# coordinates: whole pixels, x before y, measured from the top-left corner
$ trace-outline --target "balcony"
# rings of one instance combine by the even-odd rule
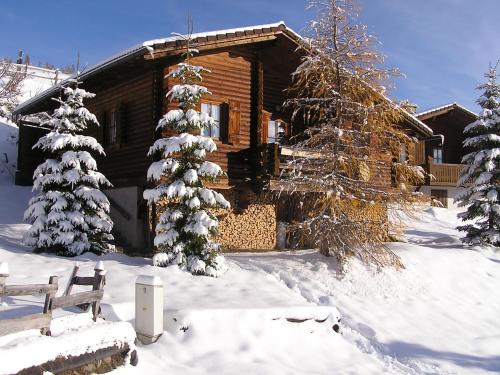
[[[452,186],[456,186],[459,178],[465,166],[461,164],[436,164],[431,161],[428,163],[429,173],[435,177],[430,179],[430,185]]]
[[[279,190],[291,187],[290,181],[283,177],[287,175],[295,167],[288,162],[295,157],[310,159],[310,162],[301,167],[300,171],[302,175],[314,174],[321,173],[323,163],[322,159],[331,158],[331,152],[311,151],[296,151],[291,146],[275,144],[264,144],[262,149],[263,153],[263,172],[267,177],[269,182],[268,186],[270,190]],[[364,167],[360,166],[356,169],[345,173],[362,173],[357,178],[363,181],[370,182],[371,186],[386,191],[394,188],[393,171],[388,163],[378,163],[374,160],[370,160],[362,163]],[[312,181],[301,183],[294,180],[293,185],[293,191],[312,191],[321,192],[325,191],[325,187],[320,183],[316,184]]]

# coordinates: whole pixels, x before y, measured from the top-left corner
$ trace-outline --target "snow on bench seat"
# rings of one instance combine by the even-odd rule
[[[33,366],[39,366],[45,363],[61,358],[74,357],[95,352],[99,350],[114,347],[128,349],[129,356],[135,349],[134,341],[137,335],[129,322],[112,322],[101,320],[93,323],[91,314],[74,314],[54,319],[51,324],[52,337],[41,335],[36,329],[0,337],[0,375],[12,374]],[[129,363],[127,358],[125,363]]]

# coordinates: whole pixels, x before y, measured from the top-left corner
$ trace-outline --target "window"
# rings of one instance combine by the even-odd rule
[[[282,144],[285,139],[285,123],[279,120],[275,121],[272,120],[268,121],[268,132],[267,143],[275,143]]]
[[[207,103],[201,103],[201,113],[205,113],[209,115],[213,119],[215,123],[214,125],[209,127],[202,130],[202,135],[216,139],[220,139],[220,129],[221,113],[221,109],[219,104]]]
[[[443,149],[440,147],[437,147],[433,148],[433,163],[436,164],[442,164],[443,162]]]
[[[408,157],[407,153],[407,149],[406,144],[401,144],[400,149],[399,158],[399,162],[404,163],[406,162]]]
[[[104,124],[105,136],[105,145],[111,145],[116,143],[117,141],[117,114],[115,110],[113,110],[112,112],[111,110],[109,117],[109,121]]]

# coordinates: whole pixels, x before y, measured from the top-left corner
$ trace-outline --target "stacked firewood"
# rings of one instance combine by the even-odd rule
[[[274,249],[276,241],[276,215],[274,206],[267,204],[249,204],[247,208],[239,212],[233,210],[223,213],[219,213],[219,234],[217,239],[223,247],[224,251],[245,250],[270,250]]]

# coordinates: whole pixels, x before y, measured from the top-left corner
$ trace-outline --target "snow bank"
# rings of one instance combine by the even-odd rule
[[[379,272],[368,269],[356,261],[351,263],[349,273],[342,279],[338,277],[335,259],[323,257],[315,251],[225,254],[231,269],[220,278],[195,277],[174,267],[154,268],[150,259],[113,254],[100,257],[87,253],[71,260],[44,254],[36,255],[18,244],[27,226],[19,223],[29,196],[29,189],[0,186],[0,206],[9,212],[0,211],[0,260],[9,262],[11,274],[7,283],[43,283],[53,274],[60,276],[59,285],[65,285],[76,260],[80,262],[81,274],[91,274],[96,261],[102,259],[108,272],[102,308],[107,321],[134,322],[134,281],[139,274],[159,276],[164,284],[165,316],[165,332],[156,344],[138,347],[139,363],[137,368],[125,367],[115,370],[117,374],[303,374],[453,374],[476,375],[500,372],[500,326],[497,321],[500,308],[500,254],[490,248],[468,247],[462,245],[455,227],[458,223],[455,210],[431,208],[422,213],[406,232],[406,243],[392,243],[391,247],[404,261],[406,270],[387,269]],[[14,297],[7,300],[8,307],[0,307],[0,314],[34,305],[40,310],[44,300]],[[332,329],[339,315],[341,319],[339,335]]]

